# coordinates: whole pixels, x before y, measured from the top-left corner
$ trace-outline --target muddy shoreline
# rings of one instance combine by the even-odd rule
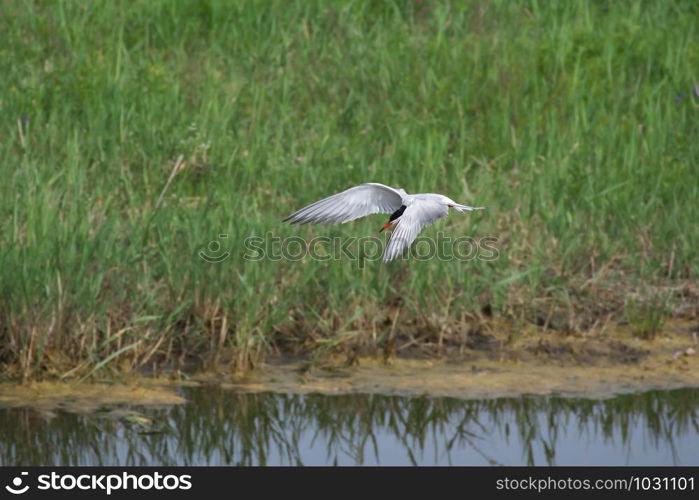
[[[540,331],[514,339],[510,336],[480,333],[458,348],[442,349],[443,355],[427,355],[425,346],[386,358],[381,352],[373,355],[336,354],[315,360],[279,356],[244,374],[235,374],[223,368],[190,374],[174,371],[160,376],[128,375],[117,381],[11,383],[0,384],[0,407],[32,407],[49,412],[57,410],[86,413],[108,406],[132,405],[159,406],[186,403],[178,393],[178,386],[215,384],[235,391],[338,394],[355,393],[443,396],[465,399],[507,397],[526,395],[555,395],[597,398],[638,391],[699,386],[699,347],[694,324],[689,322],[674,322],[653,339],[642,339],[621,328],[595,334],[568,336]]]
[[[283,358],[266,364],[263,368],[241,377],[225,378],[219,373],[203,374],[196,378],[202,382],[215,383],[234,390],[338,394],[355,392],[407,395],[445,396],[465,399],[507,397],[526,395],[555,395],[597,398],[638,391],[687,387],[699,387],[699,341],[692,322],[675,322],[653,339],[636,338],[628,329],[619,328],[601,333],[576,336],[564,336],[554,332],[536,332],[529,335],[525,334],[514,340],[505,334],[478,334],[463,348],[453,348],[442,356],[393,357],[387,360],[383,356],[357,357],[342,355],[314,363],[302,360],[293,362]]]

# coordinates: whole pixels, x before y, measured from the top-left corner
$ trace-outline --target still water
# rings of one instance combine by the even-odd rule
[[[47,414],[28,408],[0,409],[0,465],[429,465],[548,465],[699,465],[699,388],[629,394],[601,400],[548,397],[528,397],[482,400],[370,395],[298,395],[265,393],[247,394],[209,386],[181,389],[187,404],[165,408],[109,407],[89,415],[58,412]]]

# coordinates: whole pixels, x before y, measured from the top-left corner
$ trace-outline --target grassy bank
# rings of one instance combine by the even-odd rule
[[[2,2],[0,10],[0,133],[0,370],[5,378],[82,377],[163,363],[198,362],[248,368],[272,352],[398,349],[409,344],[457,345],[493,319],[517,333],[533,324],[571,334],[604,327],[608,320],[631,322],[641,335],[651,335],[671,312],[696,315],[699,221],[699,5],[692,1],[636,2],[446,2],[424,1],[364,2],[175,2],[145,1],[129,2]],[[385,266],[378,260],[245,260],[244,239],[253,236],[375,236],[384,215],[336,227],[282,226],[279,219],[304,204],[367,180],[400,186],[411,192],[439,191],[461,202],[489,208],[477,214],[454,214],[424,233],[497,238],[497,260],[401,260]],[[217,264],[200,258],[200,250],[222,258],[226,249],[232,254]]]

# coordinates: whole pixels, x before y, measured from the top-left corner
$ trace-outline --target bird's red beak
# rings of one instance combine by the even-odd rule
[[[393,223],[394,222],[390,221],[382,227],[379,232],[381,232],[386,229],[390,227]]]

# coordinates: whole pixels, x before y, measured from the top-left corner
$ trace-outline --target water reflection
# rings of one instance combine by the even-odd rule
[[[414,398],[372,395],[323,396],[319,395],[241,394],[214,387],[182,389],[189,404],[170,408],[138,410],[140,415],[154,421],[147,427],[138,426],[139,418],[116,418],[111,410],[90,416],[61,413],[48,417],[29,409],[0,409],[0,465],[225,465],[294,465],[417,464],[421,465],[544,464],[612,464],[699,465],[699,390],[658,391],[599,400],[531,397],[465,401],[447,398]]]

